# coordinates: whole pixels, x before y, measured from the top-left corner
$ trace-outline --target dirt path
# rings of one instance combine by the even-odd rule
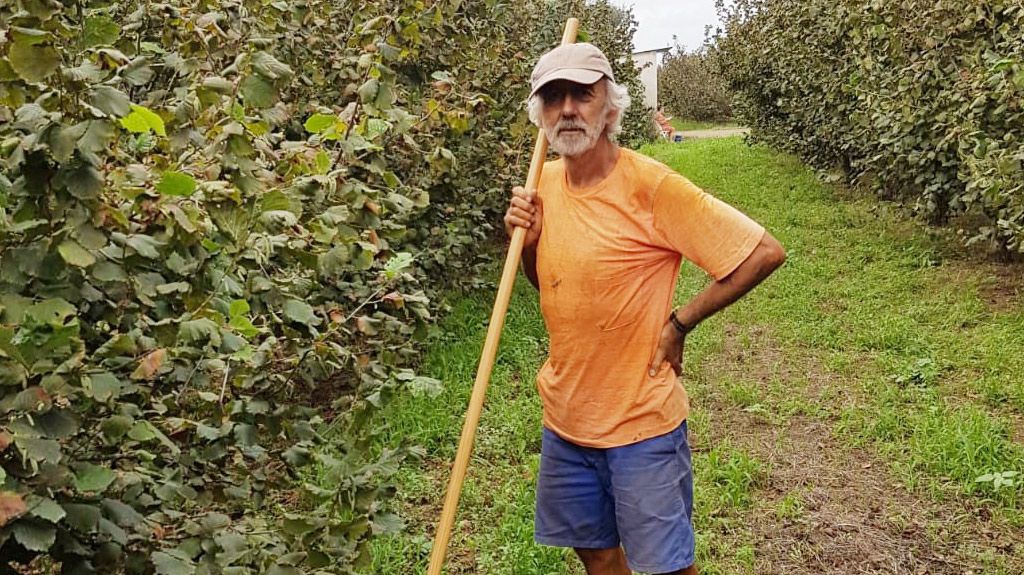
[[[755,374],[759,385],[767,387],[772,379],[787,381],[799,374],[809,376],[806,387],[788,387],[786,400],[799,400],[818,414],[781,415],[775,398],[764,398],[759,409],[743,408],[713,386],[702,387],[704,394],[695,398],[699,409],[712,415],[706,437],[691,437],[695,451],[725,442],[767,464],[768,474],[751,496],[753,503],[740,519],[741,529],[715,535],[732,541],[736,546],[751,545],[757,549],[756,572],[802,575],[829,573],[907,574],[1014,573],[1024,565],[1024,532],[996,523],[987,511],[969,498],[950,496],[945,502],[920,498],[895,479],[871,450],[849,447],[834,432],[842,398],[854,387],[806,358],[798,363],[784,356],[763,327],[749,328],[750,334],[738,333],[747,329],[731,325],[725,330],[726,363],[704,366],[712,378]],[[739,339],[757,342],[754,346],[744,346]],[[977,557],[987,557],[986,565],[978,565]]]
[[[678,131],[673,134],[681,134],[685,140],[713,138],[721,138],[749,134],[750,128],[724,128],[721,129]]]

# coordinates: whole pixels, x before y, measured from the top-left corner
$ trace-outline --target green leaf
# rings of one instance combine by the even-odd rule
[[[174,171],[164,171],[160,183],[156,186],[158,191],[164,195],[188,197],[192,195],[196,190],[197,184],[194,178],[190,175]]]
[[[78,490],[84,492],[91,492],[102,493],[116,478],[116,474],[108,468],[103,466],[86,464],[79,468],[75,480],[75,485]]]
[[[91,533],[96,531],[100,520],[102,516],[99,507],[95,505],[68,503],[63,506],[67,513],[66,522],[74,529],[82,533]]]
[[[351,258],[350,247],[342,245],[333,248],[327,252],[318,256],[318,266],[320,273],[329,278],[335,278],[339,276],[350,269],[348,266]]]
[[[60,446],[55,440],[34,438],[22,436],[15,436],[15,444],[26,458],[36,461],[44,461],[50,463],[58,463],[61,458],[61,453]]]
[[[128,527],[135,525],[143,521],[144,517],[131,506],[120,501],[112,499],[106,498],[101,501],[101,507],[105,515],[121,526]]]
[[[11,38],[15,43],[27,45],[34,45],[44,43],[54,38],[51,33],[43,30],[27,28],[18,26],[11,26],[9,30]]]
[[[84,47],[89,48],[96,46],[112,46],[118,38],[120,29],[117,24],[108,16],[93,16],[85,19],[84,32],[83,37]]]
[[[250,311],[249,303],[243,299],[233,300],[229,306],[229,317],[233,318],[242,316]]]
[[[116,117],[126,116],[131,110],[131,104],[130,100],[126,94],[119,90],[110,86],[100,85],[92,88],[90,96],[90,101],[92,105],[108,115]]]
[[[236,332],[246,337],[254,337],[260,333],[258,329],[252,324],[251,320],[243,316],[237,316],[231,318],[229,322],[230,327]]]
[[[80,65],[72,68],[65,68],[62,72],[72,79],[76,81],[94,84],[103,80],[106,74],[104,70],[90,60],[84,60]]]
[[[278,60],[270,54],[265,52],[256,52],[252,57],[252,64],[253,68],[258,74],[271,80],[286,79],[291,77],[294,74],[290,67]]]
[[[104,282],[126,281],[127,275],[122,266],[110,261],[101,261],[91,268],[92,275],[96,280]]]
[[[420,376],[416,376],[408,382],[409,389],[413,396],[418,397],[425,397],[436,398],[443,390],[440,380],[428,377]]]
[[[389,258],[384,267],[384,274],[386,279],[390,280],[395,278],[400,273],[409,267],[415,259],[410,252],[400,252]]]
[[[367,119],[365,135],[368,138],[372,139],[385,133],[390,128],[390,124],[386,121],[375,118]]]
[[[214,76],[212,77],[208,77],[203,80],[203,87],[218,93],[221,94],[231,94],[234,89],[234,85],[231,81],[219,76]]]
[[[142,234],[131,235],[124,238],[124,243],[141,256],[150,259],[160,259],[158,248],[163,245],[154,238],[150,236]]]
[[[380,85],[378,80],[375,78],[369,78],[358,90],[358,94],[361,102],[366,103],[373,102],[377,97]]]
[[[315,162],[316,166],[316,173],[321,174],[326,174],[330,168],[331,163],[330,159],[324,150],[321,150],[317,153]]]
[[[55,125],[53,130],[49,131],[50,135],[49,142],[54,158],[61,163],[68,162],[71,158],[75,150],[77,142],[85,132],[88,126],[88,122],[81,122],[73,126],[61,126]]]
[[[337,122],[338,118],[336,115],[330,114],[324,114],[316,113],[309,117],[304,124],[304,128],[311,133],[320,133],[332,126]]]
[[[79,139],[78,144],[81,149],[88,152],[99,153],[105,151],[116,135],[116,128],[110,121],[104,120],[93,120],[88,123],[88,127],[83,136]]]
[[[41,323],[47,323],[56,326],[64,325],[67,320],[77,314],[77,308],[61,298],[51,298],[35,304],[30,307],[26,310],[26,316],[31,318]]]
[[[93,199],[99,196],[102,191],[104,182],[102,173],[96,168],[90,165],[82,163],[78,167],[69,169],[64,178],[68,192],[77,198],[83,200]]]
[[[179,325],[178,340],[179,344],[181,343],[197,345],[208,342],[215,347],[219,347],[222,341],[219,331],[219,326],[214,322],[207,318],[200,318],[194,320],[184,321]]]
[[[32,515],[53,523],[57,523],[66,516],[65,510],[57,503],[50,498],[31,495],[26,498],[26,504],[28,508],[28,512]]]
[[[40,521],[18,521],[12,528],[14,535],[16,541],[30,551],[45,552],[52,546],[55,540],[56,531],[53,525]]]
[[[19,43],[13,43],[8,52],[8,60],[15,71],[24,79],[29,82],[40,82],[55,72],[60,64],[60,56],[53,47]]]
[[[313,308],[308,304],[300,300],[288,299],[283,303],[282,311],[287,318],[298,323],[306,325],[318,325],[320,320],[315,314]]]
[[[372,530],[375,535],[386,535],[399,532],[405,527],[404,521],[397,515],[389,513],[375,515],[372,521]]]
[[[193,575],[195,571],[195,566],[185,555],[175,551],[173,556],[171,553],[158,551],[151,554],[151,560],[158,575]]]
[[[277,91],[273,84],[259,75],[250,75],[243,80],[241,86],[241,91],[247,105],[257,108],[268,108],[274,105],[277,98]]]
[[[150,441],[157,437],[157,431],[154,426],[147,421],[137,421],[128,433],[128,437],[136,441],[145,442]]]
[[[369,269],[372,265],[374,259],[374,255],[372,251],[364,248],[357,244],[354,244],[350,247],[353,253],[352,260],[352,264],[355,269],[363,271]]]
[[[136,104],[131,104],[131,113],[120,120],[120,124],[128,131],[134,133],[147,133],[154,132],[161,136],[166,136],[165,125],[161,117],[147,108]]]
[[[122,78],[130,84],[134,86],[143,86],[150,82],[154,75],[154,72],[149,63],[149,59],[143,55],[134,59],[126,66],[120,72]]]
[[[119,379],[113,374],[109,372],[99,372],[82,377],[83,386],[91,396],[96,400],[103,403],[120,396],[123,386]]]
[[[187,282],[172,282],[170,283],[161,284],[156,286],[156,290],[158,294],[165,295],[173,293],[186,293],[191,290],[191,285]]]
[[[71,240],[66,240],[58,246],[58,250],[62,258],[68,263],[75,266],[84,268],[92,265],[96,262],[96,258],[88,251],[75,241]]]
[[[110,441],[114,441],[118,440],[126,435],[130,429],[134,421],[131,417],[120,415],[114,415],[104,419],[101,423],[101,430],[105,437]]]

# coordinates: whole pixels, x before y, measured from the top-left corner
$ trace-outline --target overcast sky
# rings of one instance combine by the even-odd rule
[[[612,3],[628,7],[632,6],[634,16],[638,23],[638,28],[634,38],[634,49],[640,51],[673,46],[672,36],[677,36],[679,43],[684,45],[689,52],[697,48],[702,44],[704,37],[704,29],[706,25],[717,26],[717,19],[714,0],[612,0]]]

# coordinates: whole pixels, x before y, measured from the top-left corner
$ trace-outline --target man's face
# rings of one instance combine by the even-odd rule
[[[565,80],[558,80],[545,85],[539,92],[542,104],[541,123],[552,149],[562,156],[573,157],[579,156],[592,148],[604,132],[608,124],[607,89],[605,82],[601,81],[589,85],[581,84]]]

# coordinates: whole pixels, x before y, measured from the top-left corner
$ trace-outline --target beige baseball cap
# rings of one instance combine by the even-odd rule
[[[543,86],[555,80],[567,80],[582,84],[593,84],[605,76],[614,81],[612,69],[605,55],[596,47],[589,43],[564,44],[542,55],[531,74],[531,97]]]

